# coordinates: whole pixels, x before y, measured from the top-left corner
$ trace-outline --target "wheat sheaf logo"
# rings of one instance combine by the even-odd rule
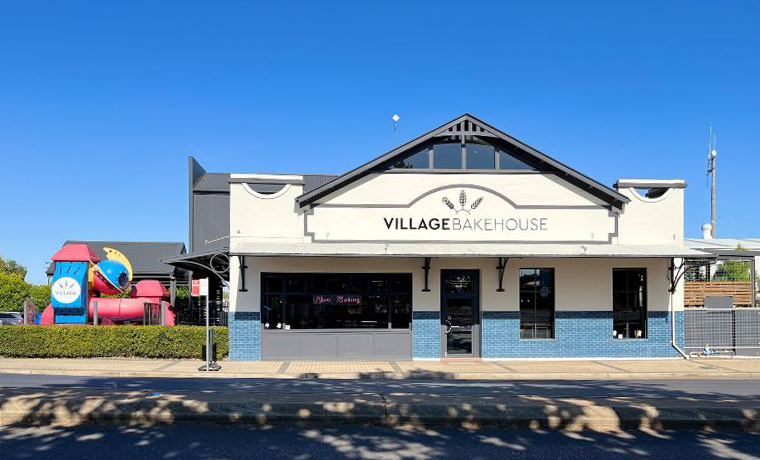
[[[459,196],[458,202],[460,206],[459,210],[447,197],[442,197],[442,202],[450,209],[457,213],[464,212],[468,214],[472,211],[476,209],[481,204],[483,200],[482,196],[478,198],[474,201],[468,205],[468,201],[467,196],[465,190],[461,190]]]
[[[78,281],[70,277],[63,277],[56,280],[51,287],[51,294],[54,299],[63,304],[70,304],[79,298],[81,294],[81,287]]]

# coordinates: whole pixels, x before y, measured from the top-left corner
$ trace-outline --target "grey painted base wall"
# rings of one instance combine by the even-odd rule
[[[410,330],[332,330],[310,331],[289,330],[285,331],[271,330],[264,330],[261,335],[262,345],[262,359],[267,360],[281,359],[316,360],[408,360],[412,355],[412,336]]]

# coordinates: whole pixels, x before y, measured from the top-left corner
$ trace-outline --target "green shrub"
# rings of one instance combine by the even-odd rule
[[[202,359],[201,348],[205,341],[205,328],[194,326],[102,326],[77,325],[32,325],[0,327],[0,356],[5,357],[74,358],[113,357],[133,357],[175,359],[184,358],[195,358]],[[220,359],[228,355],[228,327],[214,327],[214,339],[217,349],[217,357]]]
[[[30,294],[30,286],[24,281],[23,277],[17,274],[6,273],[0,272],[0,311],[10,311],[19,312],[23,310],[23,301],[28,298]]]

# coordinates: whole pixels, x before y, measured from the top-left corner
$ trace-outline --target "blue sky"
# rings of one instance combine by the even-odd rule
[[[0,155],[2,170],[0,254],[26,264],[31,281],[42,282],[46,261],[65,239],[136,240],[187,240],[187,155],[192,154],[211,172],[341,173],[392,148],[392,114],[400,113],[399,143],[467,111],[610,186],[619,177],[686,178],[686,234],[697,237],[701,223],[709,220],[709,196],[704,169],[708,125],[711,117],[718,133],[718,236],[760,237],[760,207],[756,198],[760,143],[760,34],[757,27],[760,3],[751,1],[591,2],[192,2],[6,2],[0,9]]]

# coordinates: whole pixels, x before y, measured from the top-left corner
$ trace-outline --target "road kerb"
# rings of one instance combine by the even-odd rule
[[[542,404],[476,404],[396,403],[357,402],[353,403],[285,402],[197,401],[197,405],[191,401],[181,405],[127,404],[116,400],[105,408],[100,406],[93,410],[72,410],[88,406],[81,401],[70,401],[66,404],[38,411],[17,407],[0,409],[0,424],[32,425],[39,424],[71,425],[89,423],[156,424],[209,423],[240,423],[264,426],[283,424],[307,425],[311,424],[399,426],[457,426],[469,428],[488,427],[606,431],[623,429],[732,428],[760,431],[760,403],[752,407],[711,406],[699,407],[658,406],[657,401],[641,402],[635,405],[590,403],[586,405],[560,403]]]
[[[539,373],[455,372],[438,373],[427,375],[410,372],[386,372],[364,373],[350,372],[340,373],[262,373],[186,372],[162,372],[115,370],[30,369],[0,369],[0,373],[9,374],[38,375],[88,376],[99,377],[142,377],[165,378],[219,378],[290,379],[307,378],[330,379],[403,379],[426,380],[636,380],[659,379],[760,379],[760,372],[624,372],[577,373],[569,372]]]

